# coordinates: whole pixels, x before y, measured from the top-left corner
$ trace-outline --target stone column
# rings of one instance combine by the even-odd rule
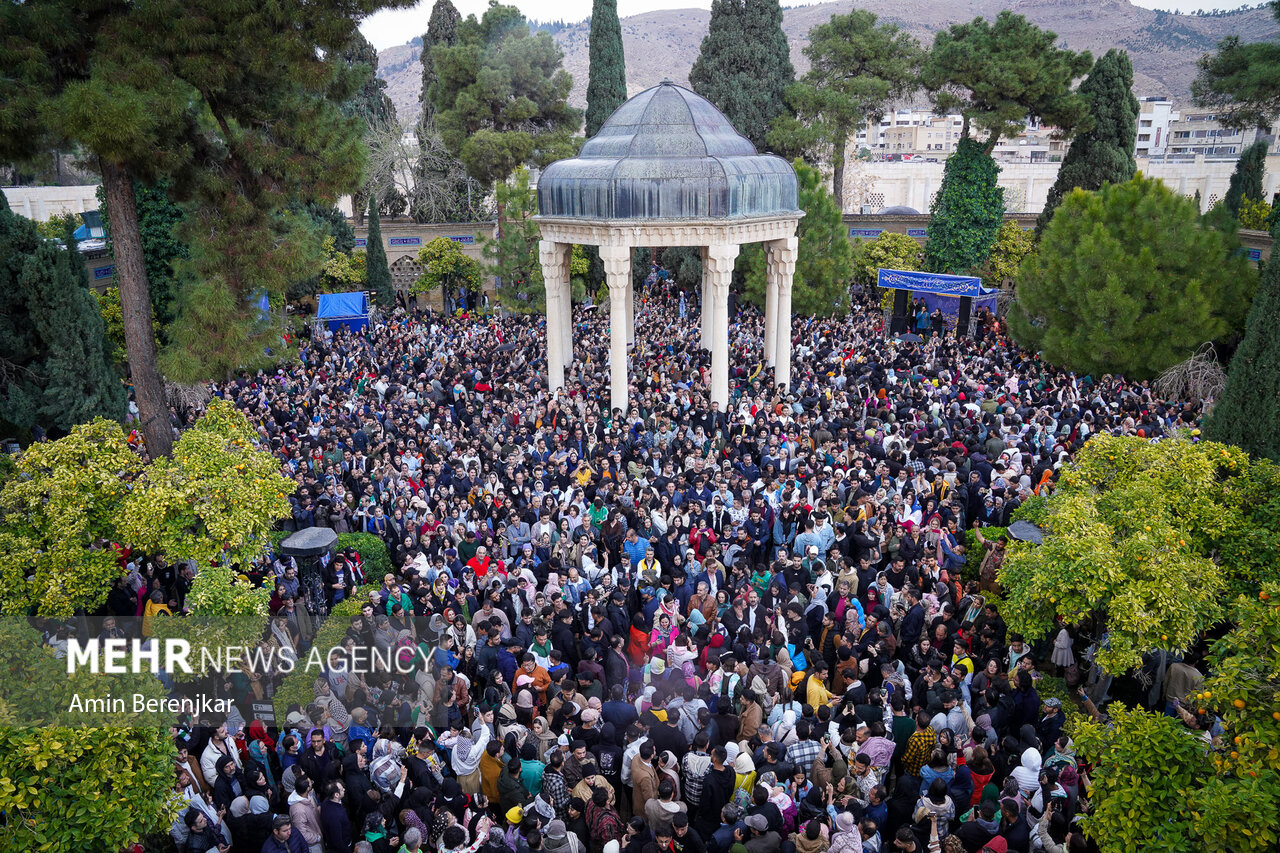
[[[564,343],[562,351],[565,365],[571,365],[574,359],[573,350],[573,330],[572,307],[571,284],[567,273],[561,285],[562,299],[561,297],[562,327]],[[571,257],[572,246],[567,244],[569,254],[565,257]]]
[[[798,250],[798,238],[793,237],[770,241],[767,247],[769,251],[769,283],[776,288],[778,304],[776,322],[774,383],[789,386],[791,375],[791,308],[792,288]]]
[[[740,247],[735,244],[722,244],[704,247],[704,285],[710,292],[710,311],[703,310],[711,315],[711,341],[712,359],[711,382],[711,401],[719,403],[721,413],[728,410],[729,394],[728,370],[729,366],[728,328],[729,322],[728,310],[729,292],[735,260]]]
[[[700,249],[703,272],[701,285],[700,316],[700,348],[707,350],[712,349],[712,329],[713,319],[711,307],[712,301],[709,282],[708,267],[708,255],[707,246]]]
[[[629,271],[627,279],[626,312],[626,338],[628,346],[633,346],[635,342],[635,291],[634,278]]]
[[[764,350],[765,365],[772,367],[776,365],[777,323],[778,300],[777,275],[776,269],[777,265],[776,256],[771,244],[765,243],[765,250],[767,275],[766,284],[765,327]]]
[[[628,246],[601,246],[599,251],[604,266],[610,297],[610,369],[611,409],[620,409],[625,413],[628,407],[628,362],[626,321],[628,312],[626,304],[630,289],[631,269],[631,252]]]
[[[564,304],[568,297],[569,253],[571,247],[567,244],[544,240],[539,242],[540,262],[544,278],[546,294],[546,337],[548,380],[548,390],[554,392],[564,387],[565,368],[567,363],[565,356],[565,317]]]

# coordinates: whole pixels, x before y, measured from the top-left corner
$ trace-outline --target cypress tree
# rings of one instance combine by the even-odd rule
[[[777,0],[713,0],[709,28],[689,77],[693,89],[720,109],[738,131],[762,151],[766,149],[766,138],[772,122],[785,108],[784,93],[795,77],[787,41],[782,29],[782,10]]]
[[[926,266],[935,273],[964,274],[976,269],[987,259],[992,244],[1003,221],[1003,190],[997,183],[999,168],[979,142],[964,137],[958,144],[956,151],[946,161],[942,183],[932,206],[928,241],[925,247]]]
[[[369,204],[369,221],[366,245],[366,259],[368,288],[379,308],[389,312],[394,305],[395,293],[386,255],[381,236],[377,197],[372,195]]]
[[[66,246],[60,249],[55,243],[44,242],[26,264],[20,282],[28,292],[38,333],[43,340],[46,353],[43,370],[45,381],[39,412],[41,422],[66,431],[99,415],[122,422],[126,411],[125,391],[113,368],[105,341],[105,326],[73,234],[75,222],[68,216],[64,223]]]
[[[1063,197],[1073,189],[1098,190],[1105,183],[1125,183],[1137,172],[1134,151],[1139,104],[1132,93],[1133,69],[1129,55],[1125,51],[1113,49],[1097,60],[1078,92],[1088,98],[1092,128],[1074,137],[1037,222],[1038,233],[1046,226]]]
[[[7,384],[0,396],[0,416],[23,429],[38,425],[63,433],[100,415],[119,421],[125,417],[125,392],[109,362],[102,319],[72,235],[74,225],[70,217],[64,224],[68,247],[40,238],[33,223],[12,213],[5,202],[0,201],[0,255],[5,259],[0,270],[0,310],[0,361],[7,366]]]
[[[430,93],[431,86],[438,80],[431,50],[437,45],[451,47],[457,43],[457,29],[462,17],[450,0],[437,0],[433,6],[428,25],[427,31],[422,37],[423,46],[420,58],[422,67],[421,114],[420,123],[428,120],[434,111]]]
[[[1266,141],[1258,140],[1242,153],[1230,178],[1229,186],[1224,198],[1224,205],[1233,217],[1238,217],[1244,199],[1260,200],[1263,195],[1263,179],[1268,146]]]
[[[594,136],[608,116],[627,99],[624,49],[616,0],[594,0],[590,24],[589,45],[589,75],[587,91],[586,138]]]
[[[1280,464],[1280,338],[1275,331],[1280,323],[1280,258],[1273,249],[1272,258],[1268,261],[1247,318],[1244,337],[1229,365],[1226,386],[1204,425],[1205,436],[1213,440],[1236,445],[1256,456],[1264,456]],[[1272,223],[1272,237],[1280,236],[1280,223]]]

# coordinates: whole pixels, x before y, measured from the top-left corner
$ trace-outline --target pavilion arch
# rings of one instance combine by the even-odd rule
[[[774,155],[761,155],[710,102],[689,90],[666,80],[623,103],[584,145],[577,157],[550,164],[538,181],[540,257],[546,287],[548,384],[552,393],[564,386],[565,369],[573,356],[569,264],[573,244],[598,245],[610,294],[610,408],[628,410],[628,344],[634,341],[634,300],[630,252],[644,246],[701,246],[703,264],[701,346],[712,351],[711,400],[724,411],[728,404],[728,301],[734,263],[742,243],[764,243],[767,262],[765,358],[779,384],[789,385],[791,352],[791,292],[797,252],[798,182],[790,163]]]

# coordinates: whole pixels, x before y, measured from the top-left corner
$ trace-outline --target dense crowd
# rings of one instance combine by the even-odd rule
[[[1039,696],[1040,673],[1075,675],[1089,652],[1066,627],[1041,646],[1009,632],[993,600],[1006,539],[982,530],[1005,525],[1023,502],[1051,492],[1059,467],[1095,432],[1156,437],[1196,424],[1192,405],[1159,399],[1149,385],[1058,371],[1009,343],[995,317],[980,314],[975,337],[906,343],[884,336],[880,309],[858,306],[846,318],[794,320],[792,387],[775,388],[762,358],[763,317],[743,308],[730,325],[731,401],[724,412],[708,401],[710,355],[698,346],[697,314],[662,281],[639,300],[628,411],[608,410],[608,316],[591,310],[574,314],[575,355],[563,394],[546,392],[541,322],[530,318],[397,312],[362,333],[315,331],[295,367],[240,378],[214,390],[248,414],[297,487],[289,527],[371,532],[387,543],[394,570],[371,578],[354,551],[328,558],[310,587],[292,560],[277,554],[263,571],[275,588],[267,644],[301,656],[310,646],[320,614],[359,594],[343,644],[419,656],[413,671],[356,671],[335,660],[314,682],[314,699],[266,727],[243,700],[271,699],[271,679],[246,687],[228,724],[184,729],[176,785],[190,803],[173,834],[181,850],[492,853],[857,853],[883,851],[1085,851],[1089,844],[1075,826],[1088,798],[1058,698]],[[1079,700],[1093,712],[1106,685]],[[1168,680],[1175,693],[1188,685],[1173,667]]]

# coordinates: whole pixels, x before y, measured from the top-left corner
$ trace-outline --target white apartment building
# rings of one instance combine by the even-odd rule
[[[1171,121],[1169,127],[1169,138],[1166,156],[1183,157],[1204,156],[1208,158],[1219,157],[1238,158],[1241,152],[1260,138],[1269,137],[1269,153],[1274,153],[1278,150],[1275,139],[1278,128],[1273,126],[1268,135],[1257,129],[1240,130],[1224,127],[1216,114],[1207,111],[1197,112],[1186,111],[1178,118]]]
[[[1162,157],[1166,154],[1170,138],[1170,131],[1172,123],[1180,120],[1181,113],[1174,109],[1171,101],[1163,96],[1146,96],[1139,98],[1140,108],[1135,148],[1135,156],[1139,158]]]

